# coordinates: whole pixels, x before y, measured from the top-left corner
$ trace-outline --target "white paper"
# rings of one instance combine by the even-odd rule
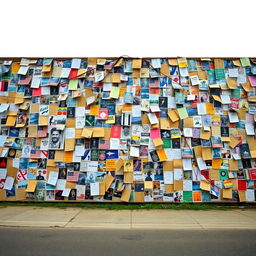
[[[111,91],[112,85],[112,83],[103,83],[103,91]]]
[[[155,68],[161,68],[161,59],[151,59],[151,63],[154,69]]]
[[[85,108],[83,107],[76,107],[76,109],[75,113],[76,111],[75,116],[77,117],[81,117],[85,116]]]
[[[160,112],[160,109],[158,105],[152,105],[154,106],[150,106],[150,108],[151,112],[155,113],[156,112]]]
[[[79,69],[81,64],[81,59],[72,59],[72,61],[71,68],[75,69]]]
[[[181,159],[181,149],[173,149],[167,148],[166,147],[165,152],[168,158],[167,161],[171,161],[175,159]]]
[[[238,69],[236,68],[231,68],[233,69],[228,69],[228,73],[229,77],[233,78],[238,77],[239,73],[238,75]]]
[[[76,145],[75,147],[75,151],[74,155],[77,156],[83,156],[84,154],[85,149],[84,145]]]
[[[62,78],[68,78],[71,70],[70,68],[62,68],[61,77]]]
[[[19,169],[20,161],[20,159],[19,158],[15,158],[14,160],[13,158],[13,167]]]
[[[54,186],[56,185],[58,178],[58,172],[52,171],[49,173],[48,182],[47,183]]]
[[[85,117],[84,116],[82,117],[76,117],[76,128],[84,128],[85,126]]]
[[[95,96],[90,96],[92,97],[88,97],[86,100],[87,105],[88,105],[92,104],[95,100]]]
[[[41,87],[41,94],[44,95],[50,95],[50,86],[43,86],[45,87]]]
[[[56,190],[64,190],[66,185],[66,180],[64,179],[58,179],[57,181]]]
[[[179,69],[180,73],[180,76],[183,77],[189,76],[188,69],[187,67],[183,67],[185,68],[181,68]]]
[[[18,111],[19,109],[19,105],[11,104],[10,103],[9,110],[12,111]]]
[[[193,126],[196,128],[201,128],[202,126],[202,120],[201,116],[193,116]]]
[[[13,186],[14,182],[14,178],[10,176],[8,176],[5,181],[4,185],[4,189],[7,190],[11,190]]]
[[[133,123],[131,132],[132,136],[136,136],[140,137],[141,135],[142,130],[142,126],[140,125],[134,124]]]
[[[62,193],[62,196],[67,197],[69,196],[71,189],[69,188],[65,188]]]
[[[183,170],[181,169],[174,169],[174,180],[182,180],[183,178]]]
[[[221,100],[223,104],[230,104],[231,103],[230,96],[228,95],[221,95]]]
[[[195,100],[195,95],[191,94],[193,95],[187,95],[187,100],[190,101]]]
[[[135,157],[139,157],[140,155],[139,147],[137,147],[131,146],[130,149],[130,156]]]
[[[3,146],[8,136],[0,135],[0,147],[4,147]]]
[[[183,170],[192,170],[192,160],[190,159],[182,159],[183,165]]]
[[[183,191],[192,191],[192,180],[183,180]]]
[[[207,169],[207,167],[205,161],[201,158],[197,158],[197,163],[200,170],[200,171],[203,170]]]
[[[99,183],[90,183],[90,186],[91,196],[94,196],[99,195]]]
[[[102,71],[95,74],[95,82],[98,82],[103,80],[104,78],[104,72]]]
[[[135,117],[141,117],[141,106],[139,105],[132,105],[132,116]]]
[[[240,160],[241,158],[239,154],[232,154],[233,158],[236,160]]]
[[[30,156],[31,150],[31,146],[29,145],[24,145],[22,149],[22,157],[27,158],[31,157]]]
[[[49,138],[42,138],[41,141],[40,150],[48,150],[49,144]]]
[[[228,114],[230,122],[230,123],[234,123],[239,122],[239,120],[238,116],[236,112],[229,112]]]
[[[77,195],[77,199],[79,199],[84,198],[85,194],[85,185],[76,185]]]
[[[111,150],[118,149],[119,149],[120,145],[120,139],[116,138],[110,138],[110,148]]]
[[[193,132],[192,128],[183,128],[184,137],[193,137]]]
[[[255,135],[254,126],[253,124],[247,123],[245,125],[247,135]]]
[[[98,170],[98,161],[88,161],[87,170],[91,172],[97,172]]]
[[[30,64],[30,60],[25,58],[22,58],[20,62],[20,65],[24,66],[28,66]]]
[[[133,173],[133,180],[136,181],[144,181],[144,176],[142,172],[138,171],[139,172],[136,171],[134,172]]]
[[[66,128],[65,131],[65,139],[71,139],[75,138],[75,128]]]
[[[1,168],[0,171],[0,179],[5,179],[7,174],[7,169]]]
[[[168,108],[175,109],[177,108],[177,106],[176,102],[175,97],[168,97]]]
[[[30,66],[20,66],[18,73],[18,74],[22,75],[26,75],[28,71],[29,67]]]
[[[0,157],[7,157],[7,156],[9,149],[10,148],[2,148],[1,154]]]
[[[10,105],[11,104],[6,104],[4,103],[0,105],[0,113],[4,113],[2,112],[7,111]]]
[[[41,80],[41,78],[40,77],[36,77],[34,75],[31,83],[31,86],[29,87],[34,88],[39,88]]]
[[[165,171],[164,174],[164,183],[167,184],[173,184],[173,171]]]
[[[254,201],[255,201],[255,198],[254,189],[247,189],[245,194],[246,200],[247,201],[251,201],[249,202]]]
[[[120,80],[123,81],[128,81],[128,77],[129,79],[128,75],[121,74],[120,76]]]
[[[155,114],[153,113],[149,113],[147,114],[149,119],[149,120],[151,124],[158,124],[159,122]]]
[[[206,104],[204,103],[197,103],[198,116],[199,115],[205,115],[206,113]]]
[[[193,76],[190,76],[191,84],[194,85],[198,85],[200,83],[199,79],[197,75]]]

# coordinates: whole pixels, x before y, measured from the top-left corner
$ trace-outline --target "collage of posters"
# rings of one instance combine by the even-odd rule
[[[10,200],[19,201],[55,201],[144,202],[255,202],[256,191],[256,145],[255,132],[256,110],[256,59],[250,58],[139,58],[118,57],[120,58],[43,58],[39,59],[17,58],[0,59],[0,201]]]

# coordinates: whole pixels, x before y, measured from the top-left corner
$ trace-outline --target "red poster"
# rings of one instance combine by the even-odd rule
[[[252,180],[256,180],[256,169],[252,169],[250,170],[249,171],[251,181]]]
[[[32,92],[32,96],[41,96],[41,87],[37,88],[34,88]]]
[[[238,191],[246,191],[246,186],[247,188],[246,184],[246,180],[238,180]]]
[[[100,108],[102,109],[99,109],[98,119],[103,120],[107,120],[108,116],[108,109]]]
[[[77,79],[78,69],[71,69],[69,77],[71,79]]]
[[[110,137],[113,138],[120,138],[121,136],[121,126],[112,126],[111,129]]]

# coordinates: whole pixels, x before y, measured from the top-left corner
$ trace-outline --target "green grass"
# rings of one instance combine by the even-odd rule
[[[51,203],[47,202],[0,202],[0,208],[12,206],[20,206],[27,207],[25,206],[40,207],[50,207],[62,209],[73,207],[84,209],[97,209],[120,210],[133,210],[148,209],[146,210],[155,209],[180,210],[228,210],[240,208],[242,207],[238,205],[204,204],[206,203],[198,204],[182,203],[178,204],[174,203],[173,204],[167,203],[146,203],[141,204],[137,203],[126,204],[122,203],[69,203],[55,202]],[[246,206],[241,206],[247,208],[251,207],[255,208],[256,206],[244,205]]]

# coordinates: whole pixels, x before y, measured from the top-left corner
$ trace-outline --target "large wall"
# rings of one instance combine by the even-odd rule
[[[131,59],[121,57],[117,58],[73,58],[67,59],[53,58],[7,58],[0,61],[0,200],[33,200],[37,201],[62,200],[113,202],[204,202],[213,201],[248,202],[255,201],[256,159],[255,122],[256,116],[256,59],[244,58],[225,59],[215,58],[155,58]]]

